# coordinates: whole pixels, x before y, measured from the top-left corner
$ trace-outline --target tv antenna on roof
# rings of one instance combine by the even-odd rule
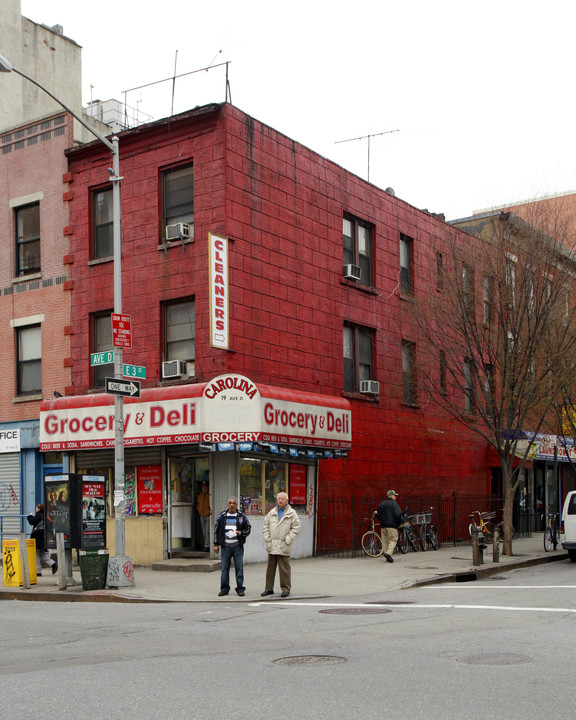
[[[367,180],[369,183],[370,163],[370,138],[379,136],[396,132],[399,132],[399,129],[393,129],[395,130],[386,131],[379,133],[371,134],[364,136],[359,137],[335,142],[335,144],[339,144],[344,143],[360,140],[367,139]]]

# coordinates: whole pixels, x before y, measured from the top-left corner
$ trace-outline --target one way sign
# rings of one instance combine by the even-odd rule
[[[140,383],[136,381],[119,379],[106,377],[105,379],[106,385],[106,393],[134,397],[140,397]]]

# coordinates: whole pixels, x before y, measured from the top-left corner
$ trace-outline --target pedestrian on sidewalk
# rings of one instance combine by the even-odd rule
[[[201,486],[201,491],[197,498],[196,507],[199,514],[201,527],[203,536],[204,550],[208,552],[210,543],[210,518],[211,514],[209,488],[208,483],[205,479]]]
[[[244,544],[251,531],[251,527],[246,515],[238,510],[238,501],[236,497],[229,497],[227,505],[227,509],[218,515],[214,530],[214,550],[217,555],[221,548],[221,575],[219,596],[228,595],[230,590],[229,576],[232,557],[234,562],[236,582],[236,592],[240,597],[245,595],[243,564]]]
[[[55,574],[58,568],[57,564],[50,556],[49,551],[45,548],[44,531],[44,505],[40,503],[36,505],[36,514],[30,513],[27,517],[28,523],[34,527],[31,533],[31,538],[35,540],[36,548],[36,564],[37,576],[42,576],[42,564],[52,568],[52,574]]]
[[[265,590],[261,593],[262,597],[274,594],[274,583],[277,566],[278,566],[281,591],[281,597],[288,597],[291,589],[291,576],[290,555],[292,543],[300,531],[300,521],[296,512],[288,503],[288,496],[284,491],[277,494],[277,505],[266,515],[263,525],[263,537],[268,555],[268,561],[265,584]]]
[[[393,561],[392,555],[396,546],[398,539],[398,528],[401,523],[401,509],[396,500],[398,493],[394,490],[388,490],[386,500],[382,501],[378,507],[376,514],[381,526],[381,531],[382,545],[386,561],[392,563]]]

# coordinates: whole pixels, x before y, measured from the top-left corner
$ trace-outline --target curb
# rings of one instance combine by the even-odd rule
[[[468,582],[477,580],[511,570],[512,570],[569,559],[568,553],[563,553],[559,555],[540,556],[508,563],[501,565],[494,564],[488,567],[482,568],[472,568],[471,570],[441,575],[413,582],[407,587],[417,587],[436,584],[459,582]]]

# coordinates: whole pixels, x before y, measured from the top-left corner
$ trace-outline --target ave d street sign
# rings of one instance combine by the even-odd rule
[[[106,389],[106,393],[132,397],[140,397],[140,383],[136,381],[105,377]]]
[[[90,356],[90,363],[91,367],[106,365],[114,363],[113,351],[105,351],[97,353],[92,353]],[[123,363],[123,375],[129,377],[146,378],[146,368],[143,366],[139,366]]]

